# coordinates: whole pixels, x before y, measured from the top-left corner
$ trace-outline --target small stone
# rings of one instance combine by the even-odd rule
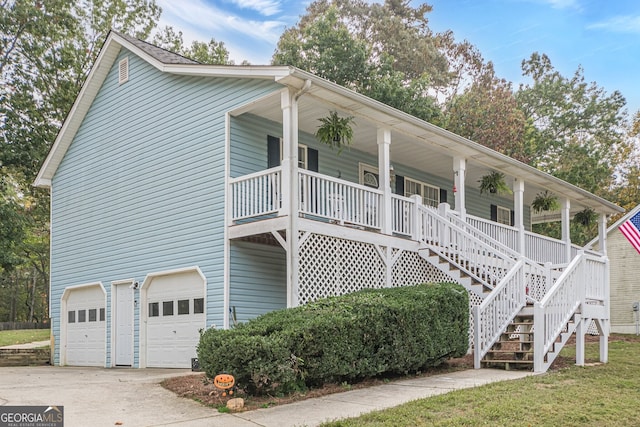
[[[244,399],[242,398],[233,398],[228,401],[226,405],[228,409],[233,411],[242,409],[244,406]]]

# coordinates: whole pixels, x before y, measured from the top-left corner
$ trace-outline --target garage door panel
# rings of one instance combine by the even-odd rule
[[[106,331],[104,294],[100,286],[91,286],[91,287],[75,289],[69,291],[66,302],[66,328],[66,364],[74,366],[104,366],[106,350]]]
[[[187,368],[191,367],[191,358],[196,357],[196,348],[199,341],[200,331],[205,326],[204,301],[204,282],[201,276],[195,271],[164,275],[156,278],[149,283],[146,297],[147,303],[146,340],[147,367],[158,367]]]

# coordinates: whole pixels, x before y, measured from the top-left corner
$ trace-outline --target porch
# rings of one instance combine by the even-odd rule
[[[429,226],[422,218],[421,209],[427,209],[436,214],[439,210],[446,209],[452,222],[471,233],[486,235],[502,246],[502,250],[509,251],[515,256],[523,256],[539,264],[567,265],[582,248],[571,243],[467,214],[462,219],[460,214],[443,206],[438,208],[423,204],[422,196],[416,195],[409,197],[396,194],[390,194],[390,204],[385,204],[385,191],[307,170],[299,170],[297,180],[297,207],[294,211],[294,215],[319,222],[321,227],[342,226],[419,241],[423,236],[422,227]],[[257,221],[289,216],[289,210],[284,208],[291,204],[292,198],[288,198],[283,181],[282,167],[277,167],[228,180],[231,199],[228,225],[233,228],[232,236],[270,232],[272,227]]]

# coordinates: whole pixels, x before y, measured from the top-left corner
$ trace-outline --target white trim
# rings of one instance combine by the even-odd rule
[[[174,274],[186,273],[195,271],[199,275],[203,282],[203,290],[205,322],[202,328],[206,329],[206,319],[208,315],[207,308],[207,280],[201,269],[197,266],[193,266],[182,268],[148,273],[140,287],[140,315],[139,338],[139,368],[146,368],[147,361],[146,352],[146,342],[147,336],[146,331],[146,327],[148,315],[147,298],[147,294],[150,283],[157,277],[166,276]]]
[[[116,325],[117,299],[118,288],[124,286],[131,286],[135,283],[135,279],[127,279],[123,280],[111,281],[111,317],[110,326],[111,336],[110,367],[116,367],[116,351],[115,353],[117,338],[116,333],[118,329]],[[131,346],[132,362],[131,366],[133,367],[135,362],[135,314],[136,296],[134,290],[134,304],[131,308],[132,320],[131,329],[132,327],[132,341]]]
[[[106,361],[107,329],[106,314],[107,294],[102,282],[91,282],[85,284],[69,286],[65,288],[61,297],[60,312],[60,340],[59,365],[62,366],[66,365],[67,359],[66,343],[68,322],[67,307],[67,301],[71,292],[75,290],[93,287],[99,287],[104,296],[105,314],[105,326],[104,349],[103,354],[104,356],[103,367],[107,367]]]
[[[512,210],[508,208],[498,205],[496,205],[496,223],[509,226],[513,226],[511,223],[511,214]],[[501,210],[504,213],[506,211],[508,215],[508,219],[507,217],[508,222],[507,223],[500,221],[500,214]]]

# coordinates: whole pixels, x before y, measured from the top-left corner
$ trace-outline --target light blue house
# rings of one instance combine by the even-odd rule
[[[51,188],[51,316],[56,365],[159,367],[190,367],[201,328],[225,328],[272,310],[369,287],[405,286],[428,281],[457,281],[468,289],[473,310],[470,326],[477,367],[503,359],[505,364],[530,363],[537,372],[546,369],[571,333],[578,336],[578,364],[583,361],[582,339],[587,325],[595,321],[601,334],[601,358],[605,361],[608,326],[608,261],[604,253],[582,251],[571,244],[568,231],[572,214],[589,206],[599,214],[602,235],[608,216],[622,209],[583,190],[480,145],[301,70],[284,66],[218,66],[204,65],[112,31],[36,179],[36,186]],[[353,145],[339,155],[313,137],[321,118],[333,111],[355,117]],[[480,194],[476,182],[491,170],[504,173],[513,195]],[[529,207],[535,195],[548,188],[561,200],[562,210],[533,215]],[[562,220],[565,238],[556,240],[529,232],[533,221]],[[520,351],[506,358],[499,348],[502,341],[520,335]]]

